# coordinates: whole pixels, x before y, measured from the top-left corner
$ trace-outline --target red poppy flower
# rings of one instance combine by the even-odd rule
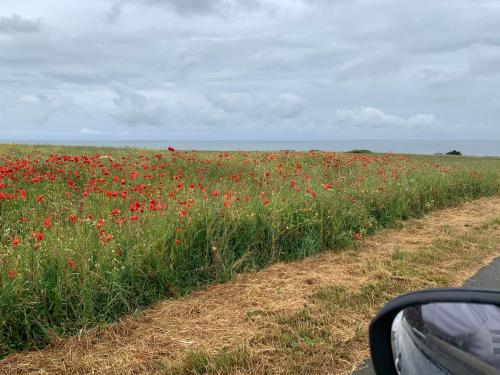
[[[120,214],[120,210],[119,209],[115,209],[110,213],[114,216],[115,216],[119,214]]]
[[[14,237],[14,239],[12,241],[12,245],[15,247],[19,245],[20,243],[20,239],[18,237]]]
[[[77,217],[73,214],[72,213],[69,217],[70,222],[75,223],[77,221]]]
[[[130,217],[131,222],[132,221],[137,221],[138,220],[138,216],[134,216],[136,215]]]
[[[176,150],[172,147],[170,145],[168,148],[168,151],[172,152]]]
[[[22,199],[26,199],[27,197],[27,191],[25,189],[21,189],[23,190],[20,190],[20,194],[22,198]]]
[[[130,211],[134,212],[138,210],[141,206],[141,203],[137,201],[129,205],[129,207]]]
[[[36,240],[38,242],[42,241],[44,238],[44,234],[40,232],[33,232],[33,236]]]
[[[53,224],[51,220],[47,219],[45,219],[44,218],[43,223],[46,228],[49,228]]]
[[[99,218],[96,225],[98,226],[96,227],[100,227],[105,224],[105,220],[101,218]]]
[[[181,242],[181,240],[180,239],[176,239],[175,242],[178,246]]]
[[[38,195],[37,198],[38,203],[42,202],[43,200],[43,195]]]
[[[354,233],[354,238],[357,240],[361,240],[362,238],[362,237],[361,233]]]
[[[16,271],[12,270],[11,271],[7,271],[9,272],[7,273],[9,278],[12,280],[13,278],[14,280],[17,274]]]
[[[67,265],[73,268],[74,270],[77,266],[77,265],[75,261],[71,258],[70,257],[67,261]]]

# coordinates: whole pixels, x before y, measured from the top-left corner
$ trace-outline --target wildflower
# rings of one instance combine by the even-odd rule
[[[69,217],[70,222],[75,223],[77,221],[77,217],[73,214],[72,213]]]
[[[44,195],[38,195],[37,198],[38,203],[41,203],[42,202],[44,197],[42,196]]]
[[[138,220],[138,216],[134,215],[130,217],[130,220],[133,221],[137,221]]]
[[[173,147],[169,146],[167,150],[171,152],[175,151],[175,149]]]
[[[36,240],[38,242],[42,241],[44,238],[45,237],[43,233],[35,231],[35,232],[32,233],[33,236]]]
[[[27,197],[27,191],[25,189],[21,189],[23,190],[20,190],[20,194],[22,199],[26,199]]]
[[[70,258],[67,261],[67,265],[73,268],[74,269],[76,269],[77,264],[76,263],[74,259]]]
[[[181,242],[181,240],[180,239],[176,239],[175,242],[178,246]]]
[[[46,228],[50,228],[48,227],[52,226],[53,222],[52,221],[48,219],[44,219],[43,222],[43,223]]]
[[[114,209],[111,213],[111,215],[115,216],[119,214],[120,214],[120,210],[118,209]]]
[[[137,201],[129,205],[129,207],[130,211],[134,212],[138,210],[141,206],[141,203]]]
[[[20,239],[18,237],[14,237],[12,241],[12,245],[15,247],[17,247],[20,243]]]
[[[100,242],[103,243],[103,244],[108,242],[112,240],[113,239],[113,235],[110,233],[105,236],[104,235],[100,237]]]
[[[105,224],[105,220],[101,218],[99,218],[96,224],[98,228]]]
[[[8,276],[11,280],[15,279],[16,275],[17,275],[16,271],[12,270],[11,270],[9,271],[8,272]]]
[[[354,233],[354,238],[357,240],[361,240],[362,238],[362,237],[361,233],[357,232],[358,233]]]

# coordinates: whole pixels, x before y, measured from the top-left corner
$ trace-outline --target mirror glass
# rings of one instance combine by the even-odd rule
[[[405,375],[422,374],[445,374],[449,375],[476,374],[500,374],[500,308],[492,305],[468,303],[430,303],[404,309],[397,316],[392,325],[392,346],[395,364],[399,374]]]

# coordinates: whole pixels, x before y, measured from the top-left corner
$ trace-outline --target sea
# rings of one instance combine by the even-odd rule
[[[440,153],[445,153],[452,150],[460,151],[463,155],[478,156],[500,156],[500,140],[302,140],[177,140],[123,140],[119,141],[99,140],[86,141],[82,140],[34,140],[32,141],[6,141],[2,143],[17,143],[94,146],[129,147],[139,148],[164,149],[170,146],[178,150],[221,151],[274,151],[287,150],[302,151],[315,150],[341,152],[359,149],[366,149],[374,152],[387,153],[399,153],[432,155]]]

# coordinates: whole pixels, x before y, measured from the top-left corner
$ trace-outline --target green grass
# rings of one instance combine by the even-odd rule
[[[236,273],[257,270],[277,261],[299,259],[327,249],[341,249],[380,229],[439,208],[457,204],[464,200],[500,193],[500,158],[437,157],[309,152],[252,153],[172,152],[131,149],[1,145],[0,150],[0,277],[0,358],[16,350],[43,347],[52,335],[72,334],[85,327],[114,321],[124,314],[135,311],[162,298],[176,297],[212,283],[230,280]],[[32,232],[44,233],[41,241],[33,237]]]
[[[166,365],[164,371],[165,375],[203,375],[208,374],[227,375],[234,374],[235,369],[240,368],[249,368],[252,364],[251,354],[246,349],[231,350],[220,350],[214,353],[209,353],[202,351],[189,351],[179,364],[175,365]]]

